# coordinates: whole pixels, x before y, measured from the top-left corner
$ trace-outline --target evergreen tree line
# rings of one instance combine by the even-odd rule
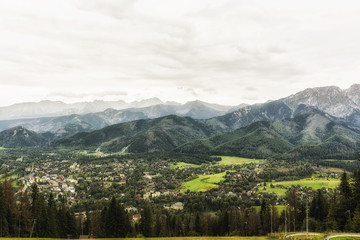
[[[95,211],[88,214],[89,230],[89,235],[97,237],[171,237],[182,236],[213,236],[236,235],[250,236],[251,235],[264,235],[271,232],[271,228],[277,231],[279,224],[279,216],[275,206],[263,201],[260,213],[252,208],[240,208],[233,206],[226,210],[220,211],[216,213],[199,212],[189,213],[189,212],[161,209],[154,209],[152,205],[148,202],[144,202],[141,212],[141,220],[132,223],[128,214],[121,205],[113,197],[108,206],[101,211]]]
[[[40,192],[36,184],[32,185],[30,194],[27,190],[22,191],[22,188],[15,194],[11,181],[6,180],[0,184],[0,237],[59,237],[61,238],[74,237],[78,236],[77,224],[75,215],[69,208],[66,203],[66,198],[60,198],[56,201],[51,193],[46,197]]]

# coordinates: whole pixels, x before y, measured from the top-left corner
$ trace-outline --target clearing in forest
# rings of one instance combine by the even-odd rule
[[[200,175],[196,178],[192,180],[183,183],[180,188],[181,188],[180,192],[185,192],[188,190],[192,192],[208,191],[209,190],[214,188],[218,188],[218,183],[225,179],[226,172],[222,172],[222,173],[207,175]]]

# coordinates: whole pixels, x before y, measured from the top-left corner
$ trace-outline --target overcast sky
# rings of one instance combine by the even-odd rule
[[[88,101],[96,99],[113,100],[121,99],[128,101],[157,97],[164,101],[174,101],[183,102],[196,99],[224,104],[256,103],[284,97],[309,87],[336,85],[344,89],[355,83],[360,83],[360,1],[303,0],[299,1],[279,0],[218,1],[202,0],[144,0],[140,1],[124,0],[0,0],[0,106],[26,101],[59,100],[66,102]]]

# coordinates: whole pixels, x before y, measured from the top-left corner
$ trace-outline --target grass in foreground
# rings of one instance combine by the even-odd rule
[[[201,175],[197,178],[187,182],[184,182],[181,186],[181,192],[185,192],[189,189],[192,193],[193,192],[207,191],[214,188],[218,188],[218,183],[224,179],[226,172],[221,173],[209,175]]]
[[[266,240],[267,238],[266,236],[244,237],[240,237],[234,236],[236,237],[173,237],[169,238],[165,237],[166,238],[111,238],[111,240],[140,240],[144,239],[149,240],[244,240],[248,239],[253,240]],[[62,240],[64,239],[48,238],[32,238],[32,240]],[[27,238],[25,238],[0,238],[3,240],[23,240]],[[110,238],[107,239],[103,238],[96,238],[96,240],[110,240]]]
[[[323,240],[324,238],[323,239],[324,234],[319,234],[321,235],[309,235],[308,240]],[[302,240],[306,239],[306,235],[295,235],[297,236],[292,236],[291,239],[298,240]]]
[[[239,157],[229,156],[218,156],[216,157],[221,157],[221,161],[217,162],[216,165],[239,165],[253,163],[263,163],[267,160],[259,159],[252,159]]]

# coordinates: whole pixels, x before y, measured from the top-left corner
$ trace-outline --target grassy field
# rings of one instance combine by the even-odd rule
[[[97,240],[140,240],[144,239],[149,240],[244,240],[248,239],[253,240],[264,240],[269,239],[265,236],[245,237],[240,237],[234,236],[236,237],[185,237],[157,238],[110,238],[106,239],[102,238],[97,238]],[[64,239],[48,238],[32,238],[32,240],[62,240]],[[25,238],[0,238],[3,240],[23,240],[27,238]]]
[[[338,162],[336,161],[343,162],[355,162],[359,160],[345,160],[331,159],[325,159],[322,161],[334,162]]]
[[[239,157],[227,156],[218,156],[216,157],[221,157],[221,161],[217,162],[216,165],[239,165],[251,163],[263,163],[266,161],[262,159],[252,159]]]
[[[201,175],[197,178],[187,182],[184,182],[181,186],[181,192],[186,192],[188,189],[192,192],[208,191],[209,190],[218,187],[218,183],[223,180],[226,173],[227,172],[223,172],[221,173],[209,175]]]
[[[80,155],[93,156],[100,156],[105,154],[101,152],[92,152],[83,151],[79,152]]]
[[[262,189],[265,187],[261,186],[260,186],[258,190],[259,193],[274,193],[281,196],[285,196],[287,189],[277,187],[277,185],[281,185],[285,187],[293,186],[297,186],[298,185],[304,187],[310,187],[314,190],[321,189],[322,187],[329,188],[335,188],[340,185],[340,180],[338,179],[330,179],[328,180],[324,178],[309,178],[305,179],[292,181],[285,181],[279,182],[275,181],[271,183],[275,186],[275,188],[271,188],[270,186],[270,182],[267,182],[266,190]]]
[[[179,168],[177,169],[190,168],[188,167],[195,168],[201,166],[199,165],[193,164],[182,162],[177,162],[173,164],[170,167],[170,169],[174,169]]]

